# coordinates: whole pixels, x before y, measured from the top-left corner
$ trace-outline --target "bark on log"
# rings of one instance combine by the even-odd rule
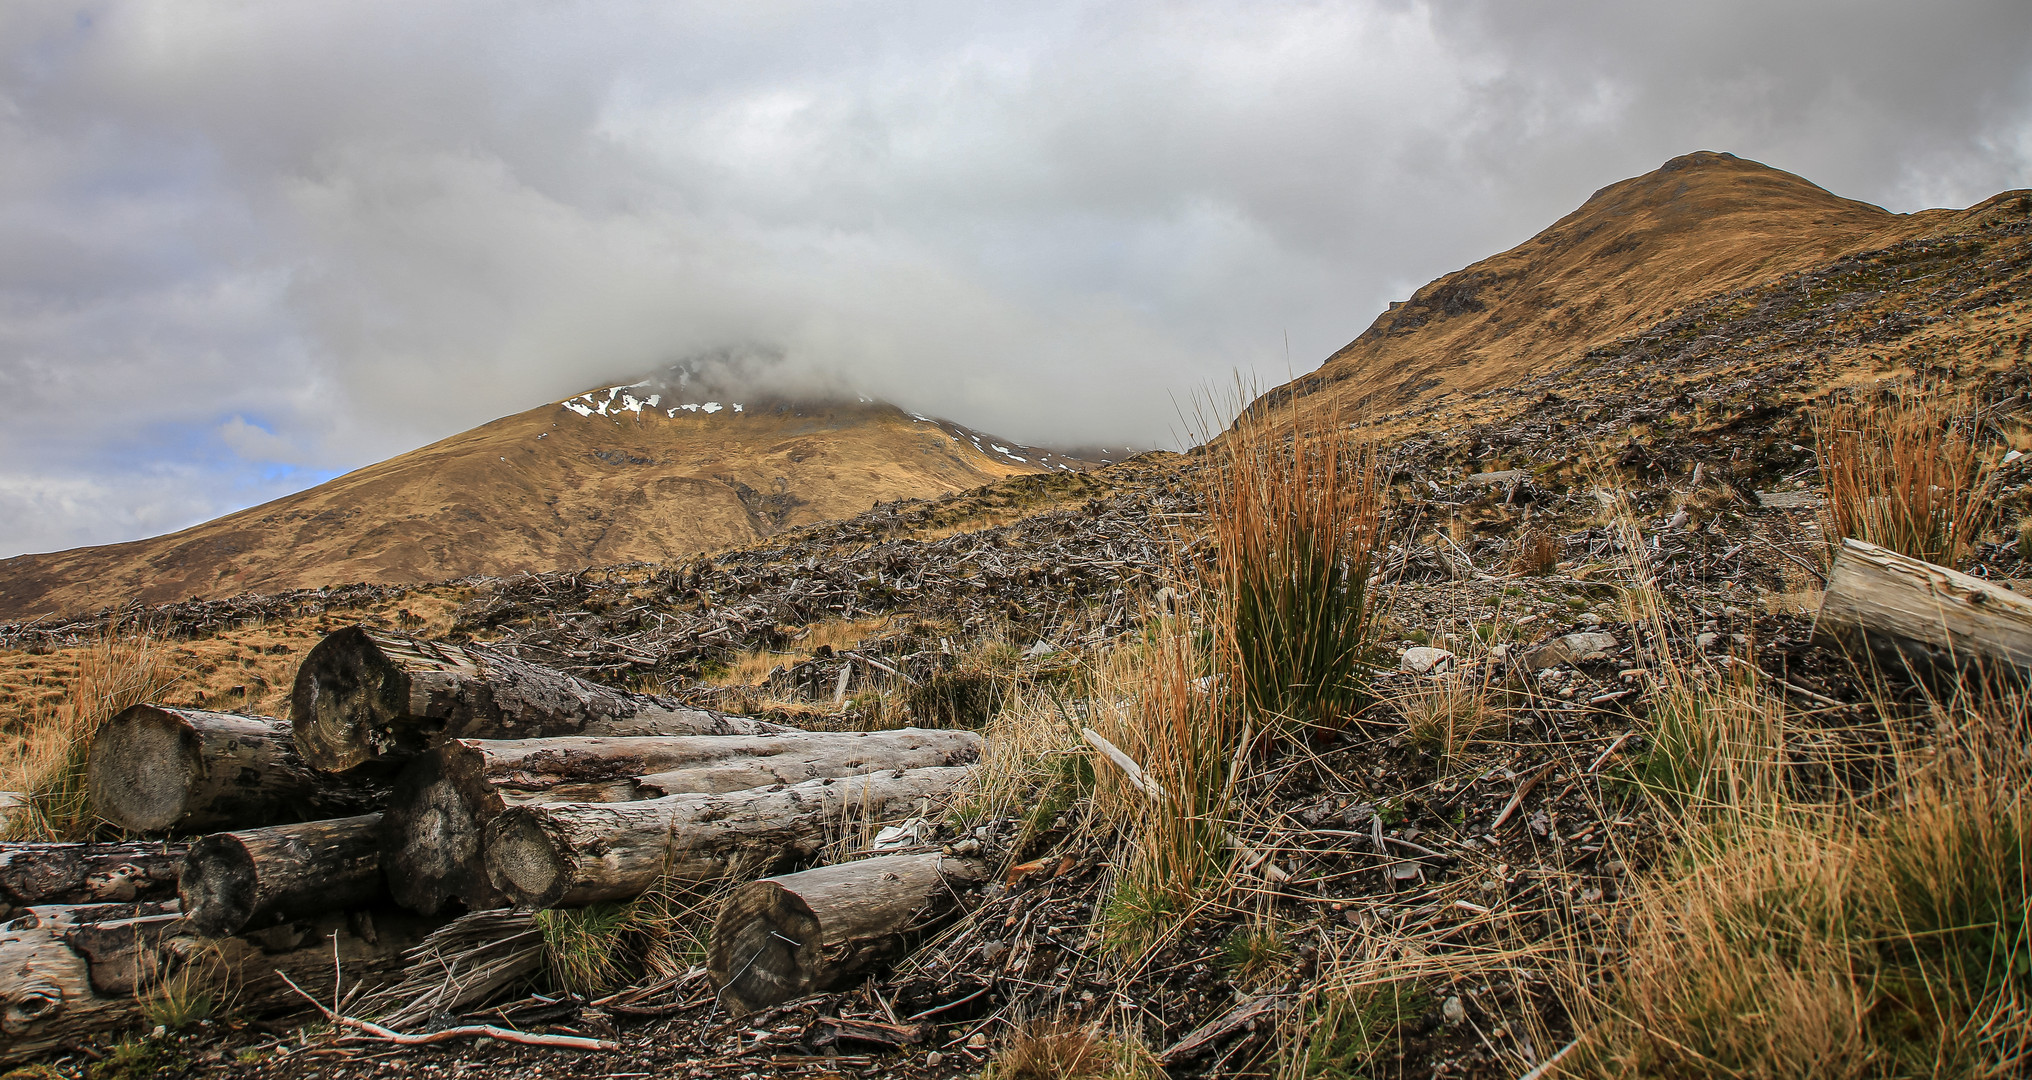
[[[483,855],[492,884],[516,904],[527,907],[573,906],[640,895],[666,876],[679,880],[706,880],[739,871],[749,872],[812,854],[855,817],[868,824],[924,813],[944,800],[973,773],[967,767],[935,767],[839,779],[820,779],[786,787],[701,795],[676,795],[637,803],[529,805],[508,810],[487,825]]]
[[[1951,683],[1963,677],[2008,674],[2020,680],[2032,673],[2032,599],[1971,576],[1857,540],[1846,539],[1829,576],[1815,626],[1815,637],[1869,657],[1886,670],[1906,669],[1927,680]]]
[[[612,689],[481,646],[463,646],[388,636],[355,626],[329,635],[304,659],[293,687],[291,713],[297,748],[310,764],[331,771],[349,770],[377,760],[403,760],[449,738],[543,738],[570,735],[638,736],[642,735],[749,734],[793,730],[780,725],[692,708],[667,698]]]
[[[359,908],[376,904],[386,896],[381,863],[381,814],[207,835],[191,845],[184,866],[179,890],[183,911],[200,933],[217,937],[325,911]]]
[[[386,798],[388,786],[365,779],[333,776],[310,767],[295,749],[291,724],[286,720],[138,704],[102,724],[95,734],[87,782],[95,811],[119,827],[142,832],[191,831],[257,827],[355,815],[377,809]]]
[[[738,888],[727,900],[713,927],[706,968],[730,1014],[739,1015],[804,995],[838,987],[907,950],[917,937],[959,906],[964,889],[987,878],[985,867],[979,861],[950,858],[936,852],[882,857],[832,865],[751,882]]]
[[[75,1039],[89,1039],[140,1021],[142,999],[165,979],[187,969],[194,982],[217,984],[232,1009],[246,1015],[294,1013],[307,1007],[276,973],[283,972],[323,1001],[333,997],[335,959],[345,991],[384,985],[401,976],[403,951],[420,940],[431,924],[405,912],[332,913],[258,934],[214,939],[200,936],[188,921],[171,916],[142,916],[117,922],[83,922],[50,913],[40,920],[20,920],[0,928],[0,1065],[28,1059]]]
[[[0,843],[0,905],[9,908],[51,905],[174,899],[186,845],[177,841],[104,843]]]
[[[979,759],[980,736],[964,731],[907,729],[883,732],[798,732],[753,736],[579,737],[533,740],[452,740],[414,760],[399,777],[384,820],[384,859],[394,900],[416,911],[434,915],[455,899],[472,911],[503,905],[505,898],[490,882],[481,853],[485,824],[512,807],[535,803],[630,802],[688,793],[719,793],[876,771],[970,764]]]

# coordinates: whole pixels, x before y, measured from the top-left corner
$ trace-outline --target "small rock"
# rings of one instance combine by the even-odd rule
[[[1406,650],[1400,659],[1400,668],[1405,671],[1421,675],[1431,673],[1451,664],[1455,657],[1453,653],[1443,649],[1426,646],[1416,646]]]
[[[1059,651],[1056,647],[1043,640],[1038,640],[1024,654],[1026,659],[1035,659],[1051,655]]]
[[[1583,632],[1567,635],[1560,639],[1576,659],[1582,661],[1596,659],[1618,647],[1619,643],[1613,635],[1600,632]]]
[[[1600,626],[1603,620],[1599,615],[1593,612],[1583,612],[1577,618],[1577,622],[1583,625],[1592,626]]]
[[[2011,464],[2024,457],[2023,452],[2014,449],[2008,452],[2002,460],[2002,464]]]
[[[1490,648],[1488,657],[1491,664],[1503,664],[1509,659],[1512,649],[1511,643],[1499,643]]]
[[[983,1033],[977,1033],[968,1040],[967,1045],[970,1049],[980,1050],[988,1048],[989,1042],[987,1036]]]
[[[1713,646],[1721,638],[1718,633],[1710,631],[1697,634],[1695,638],[1695,644],[1697,648],[1705,650]]]
[[[1449,1026],[1458,1026],[1466,1020],[1466,1011],[1460,996],[1450,996],[1444,1002],[1442,1008],[1442,1017]]]
[[[933,1051],[926,1055],[924,1063],[928,1068],[936,1068],[943,1062],[943,1054],[937,1051]]]

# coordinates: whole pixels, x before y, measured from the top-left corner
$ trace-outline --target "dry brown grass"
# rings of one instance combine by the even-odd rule
[[[785,650],[756,650],[742,654],[724,668],[710,672],[701,680],[709,685],[728,686],[756,686],[765,682],[770,674],[777,668],[802,662],[818,655],[821,648],[835,651],[852,649],[865,639],[879,636],[892,628],[897,619],[887,616],[853,620],[831,619],[809,625],[791,638]]]
[[[1813,414],[1830,542],[1852,537],[1940,565],[1959,566],[1992,513],[1989,492],[1992,470],[1978,447],[1975,403],[1968,397],[1923,385],[1908,385],[1876,393],[1846,393],[1832,397]]]
[[[1537,575],[1547,573],[1555,568],[1562,553],[1562,546],[1559,536],[1550,530],[1533,528],[1525,531],[1518,539],[1516,552],[1511,563],[1513,573]]]
[[[1465,754],[1472,744],[1506,732],[1510,711],[1504,703],[1505,690],[1492,682],[1493,665],[1471,664],[1458,666],[1419,681],[1417,685],[1397,695],[1392,702],[1406,722],[1406,738],[1447,761]]]
[[[28,803],[9,820],[6,833],[13,840],[72,840],[88,838],[98,821],[91,812],[84,777],[93,735],[102,722],[132,705],[158,699],[178,680],[163,644],[145,635],[123,636],[111,631],[80,655],[62,699],[30,715],[22,741],[0,766],[0,788],[22,792]]]
[[[1034,1021],[1023,1025],[1006,1041],[983,1073],[984,1080],[1156,1080],[1164,1075],[1147,1050],[1137,1044],[1106,1033],[1095,1025],[1078,1025],[1056,1021]]]
[[[1103,815],[1126,826],[1135,848],[1117,879],[1105,916],[1110,943],[1130,954],[1141,952],[1223,886],[1229,861],[1225,824],[1232,794],[1229,778],[1245,737],[1238,710],[1202,652],[1189,617],[1171,617],[1151,621],[1142,640],[1116,650],[1099,674],[1091,714],[1093,727],[1139,765],[1155,792],[1137,786],[1115,765],[1096,760],[1096,799]]]

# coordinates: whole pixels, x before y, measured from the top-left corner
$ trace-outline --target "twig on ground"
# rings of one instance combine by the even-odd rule
[[[285,973],[279,970],[275,973],[295,992],[309,1002],[335,1024],[362,1032],[375,1039],[404,1046],[426,1045],[466,1037],[489,1037],[499,1041],[528,1045],[588,1050],[620,1050],[620,1044],[616,1041],[570,1036],[541,1035],[490,1025],[464,1025],[424,1034],[404,1034],[371,1022],[343,1016],[326,1007],[302,989]]]

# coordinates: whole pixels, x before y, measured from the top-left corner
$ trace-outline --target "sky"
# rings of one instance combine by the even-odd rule
[[[1147,3],[588,0],[104,0],[80,3],[9,0],[0,7],[0,556],[153,536],[282,495],[498,417],[679,364],[730,357],[766,390],[860,392],[1030,443],[1163,445],[1177,441],[1181,405],[1246,373],[1265,387],[1311,369],[1423,282],[1524,240],[1605,186],[1697,149],[1733,151],[1895,211],[1968,204],[2032,181],[2032,10],[2024,0],[1772,0]]]

